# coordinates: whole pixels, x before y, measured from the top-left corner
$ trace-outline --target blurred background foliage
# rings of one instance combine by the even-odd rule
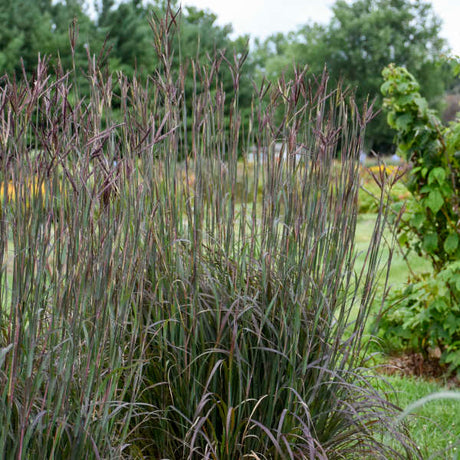
[[[333,81],[341,80],[355,90],[358,104],[374,101],[377,111],[382,105],[382,98],[379,91],[382,69],[391,62],[407,68],[420,83],[422,93],[431,105],[445,112],[446,119],[452,119],[459,108],[459,78],[453,76],[452,68],[455,64],[444,57],[449,53],[448,43],[439,36],[441,23],[427,0],[356,0],[349,2],[338,0],[333,7],[333,16],[328,24],[307,23],[302,27],[287,34],[277,33],[262,41],[256,38],[251,43],[249,36],[234,36],[231,25],[222,26],[217,24],[217,16],[211,12],[193,7],[185,7],[177,17],[181,32],[171,43],[176,62],[198,57],[203,62],[221,50],[227,50],[226,59],[240,58],[249,52],[241,73],[239,104],[242,110],[250,107],[252,83],[260,84],[265,77],[272,82],[284,74],[288,78],[294,74],[294,64],[299,67],[307,66],[312,74],[320,74],[325,64]],[[37,53],[46,54],[56,63],[59,56],[64,69],[72,69],[72,51],[69,41],[69,27],[76,17],[79,37],[74,50],[77,66],[87,68],[87,53],[98,55],[102,49],[109,52],[99,56],[105,59],[110,72],[120,71],[129,76],[136,75],[142,78],[153,75],[159,64],[152,42],[154,38],[148,20],[154,15],[161,15],[167,7],[168,2],[164,0],[123,0],[98,0],[90,6],[86,0],[0,0],[0,73],[22,73],[22,61],[28,75],[32,74],[37,62]],[[378,115],[368,128],[365,149],[385,154],[393,151],[393,133],[386,123],[385,116]],[[222,76],[226,91],[232,90],[231,71],[224,65],[226,74]],[[185,79],[185,87],[191,89],[194,83],[193,70],[189,69]],[[172,9],[179,9],[180,1],[174,0],[170,3]],[[89,85],[81,76],[81,91]]]

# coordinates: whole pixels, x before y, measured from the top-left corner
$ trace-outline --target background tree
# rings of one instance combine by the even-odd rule
[[[47,54],[53,51],[52,19],[50,13],[51,5],[49,1],[19,0],[15,1],[7,0],[0,0],[0,69],[4,72],[11,74],[15,74],[22,73],[21,64],[21,57],[27,70],[30,71],[37,64],[37,53]]]
[[[61,0],[60,2],[54,3],[50,11],[52,19],[53,41],[53,62],[56,63],[58,57],[61,64],[64,70],[79,69],[74,75],[75,81],[78,85],[82,94],[89,95],[89,86],[88,81],[85,75],[88,73],[88,55],[96,54],[98,56],[103,46],[104,36],[99,30],[96,23],[90,18],[86,11],[86,2],[83,0]],[[75,29],[71,34],[75,33],[75,43],[71,46],[69,35],[70,26]]]
[[[286,70],[286,64],[295,61],[300,64],[308,64],[313,72],[320,72],[326,64],[332,78],[336,80],[341,79],[356,88],[357,101],[363,103],[367,98],[376,99],[376,108],[382,108],[382,99],[379,89],[382,83],[381,70],[391,62],[407,68],[419,81],[423,92],[431,104],[439,101],[451,76],[446,66],[440,65],[440,57],[448,50],[445,40],[439,37],[441,23],[429,3],[424,0],[356,0],[351,3],[342,0],[338,0],[332,8],[333,16],[329,24],[323,26],[316,24],[307,24],[298,31],[287,36],[282,47],[276,45],[281,41],[279,36],[269,38],[256,52],[265,56],[266,64],[260,69],[272,75]],[[368,126],[367,146],[383,153],[391,150],[393,135],[386,123],[384,116],[379,116]],[[274,72],[272,66],[279,62],[278,72]],[[276,55],[281,52],[282,57]]]
[[[152,13],[152,6],[143,6],[141,1],[137,0],[115,4],[114,0],[103,0],[98,19],[98,24],[99,32],[108,39],[108,43],[111,49],[110,56],[110,66],[112,70],[122,70],[127,76],[132,76],[135,70],[141,75],[145,76],[153,70],[156,64],[155,53],[152,43],[152,34],[148,22],[149,17]]]
[[[86,47],[90,46],[99,49],[102,43],[100,34],[85,10],[85,2],[81,0],[66,0],[55,3],[50,0],[20,0],[12,2],[8,0],[0,0],[0,68],[9,75],[22,73],[21,58],[28,74],[32,73],[37,63],[37,53],[48,56],[54,65],[57,61],[58,56],[64,68],[69,69],[73,68],[71,48],[69,41],[69,27],[75,19],[77,24],[79,38],[76,44],[74,57],[76,65],[86,67],[87,55]]]
[[[244,59],[248,52],[248,43],[249,37],[242,36],[235,39],[231,39],[232,25],[220,26],[216,24],[217,16],[209,11],[200,10],[194,7],[186,7],[180,22],[180,33],[176,35],[178,40],[174,43],[177,67],[179,58],[186,61],[195,60],[206,67],[213,59],[226,60],[219,68],[219,78],[223,86],[219,88],[229,95],[235,92],[234,78],[229,64],[235,67],[235,60],[245,62],[239,70],[238,102],[241,113],[245,116],[251,105],[252,85],[254,65],[251,59]],[[194,82],[191,68],[189,67],[185,81],[186,90],[188,94],[192,93]],[[227,124],[229,120],[231,97],[226,97],[226,104]],[[244,116],[242,136],[248,120]],[[191,110],[191,101],[187,101]],[[219,89],[214,88],[213,93]]]

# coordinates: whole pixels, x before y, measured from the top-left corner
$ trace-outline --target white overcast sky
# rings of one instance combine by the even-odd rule
[[[336,0],[181,0],[183,6],[195,6],[201,9],[208,9],[218,15],[218,23],[222,25],[231,23],[236,34],[249,34],[253,37],[265,38],[269,35],[276,32],[288,32],[309,21],[327,23],[331,16],[331,7]],[[454,54],[460,55],[460,0],[431,0],[435,13],[443,20],[442,36],[447,39]]]

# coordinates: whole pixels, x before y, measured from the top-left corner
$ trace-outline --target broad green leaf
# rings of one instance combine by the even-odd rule
[[[400,245],[403,246],[407,243],[408,239],[408,235],[405,231],[404,233],[402,233],[398,240]]]
[[[395,113],[393,112],[389,112],[387,115],[387,122],[389,126],[394,128],[396,127],[395,122]]]
[[[455,285],[457,290],[460,291],[460,276],[457,276],[455,279]]]
[[[412,140],[407,142],[402,142],[399,144],[398,145],[398,155],[402,156],[403,157],[407,157],[407,154],[410,150],[413,144],[413,142]],[[411,171],[414,173],[415,173],[415,168]]]
[[[396,125],[396,129],[402,131],[406,131],[411,123],[412,123],[413,119],[412,115],[407,113],[397,117],[395,125]]]
[[[423,247],[426,252],[432,252],[437,249],[438,243],[438,237],[436,233],[430,233],[426,235],[425,236],[423,240]]]
[[[448,182],[443,182],[441,186],[439,188],[443,195],[444,196],[449,197],[451,194],[452,196],[452,189]]]
[[[410,224],[415,227],[417,228],[421,226],[425,220],[425,215],[422,213],[415,213],[412,217],[410,221]]]
[[[381,90],[382,94],[386,95],[389,94],[389,90],[390,90],[393,84],[393,82],[391,81],[385,81],[381,86]]]
[[[450,234],[449,234],[444,243],[444,250],[449,254],[451,254],[455,252],[458,246],[459,238],[458,234],[456,233],[452,233]]]
[[[460,65],[458,62],[454,67],[454,72],[455,76],[456,76],[460,75]]]
[[[443,197],[442,197],[441,193],[437,190],[432,190],[429,194],[425,199],[425,206],[429,207],[435,214],[440,210],[444,203]]]
[[[448,333],[449,331],[450,335],[453,335],[459,329],[460,323],[460,318],[459,318],[455,315],[451,313],[450,312],[444,323],[444,326]]]
[[[414,93],[408,93],[398,98],[398,104],[401,105],[405,105],[409,104],[415,100],[416,101],[417,101],[416,96]]]
[[[436,311],[437,312],[441,313],[445,312],[449,310],[449,306],[447,304],[444,299],[440,298],[438,298],[433,301],[433,302],[430,303],[429,308]]]
[[[417,105],[421,114],[425,114],[428,108],[428,104],[426,99],[422,97],[419,96],[415,98],[415,102]]]
[[[423,194],[425,193],[429,193],[433,188],[432,187],[428,185],[425,185],[418,191]]]
[[[405,93],[409,90],[411,89],[410,83],[409,82],[405,82],[400,84],[399,83],[398,89],[401,93]]]
[[[440,184],[445,180],[446,176],[446,172],[444,168],[440,167],[437,167],[430,171],[430,172],[428,176],[428,183],[431,184],[436,181]]]

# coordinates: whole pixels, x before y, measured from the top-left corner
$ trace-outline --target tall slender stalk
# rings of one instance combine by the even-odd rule
[[[348,458],[417,458],[417,451],[391,421],[396,411],[371,385],[372,372],[365,368],[363,331],[375,294],[380,245],[385,218],[382,206],[364,268],[356,273],[354,237],[357,213],[359,151],[369,111],[360,114],[349,95],[340,88],[330,91],[326,72],[313,82],[299,69],[293,81],[281,80],[270,88],[264,83],[254,91],[251,113],[246,117],[239,109],[239,76],[246,57],[217,53],[205,67],[197,62],[174,68],[169,43],[171,29],[178,18],[171,12],[150,22],[162,68],[146,82],[110,75],[89,57],[90,99],[79,98],[70,74],[48,72],[46,60],[39,59],[34,82],[5,80],[0,89],[0,127],[2,195],[0,233],[3,266],[0,275],[0,451],[5,458]],[[219,73],[226,66],[233,76],[233,93],[225,95]],[[185,92],[185,72],[189,69],[195,82],[192,94]],[[397,450],[381,441],[388,432],[401,442]]]

